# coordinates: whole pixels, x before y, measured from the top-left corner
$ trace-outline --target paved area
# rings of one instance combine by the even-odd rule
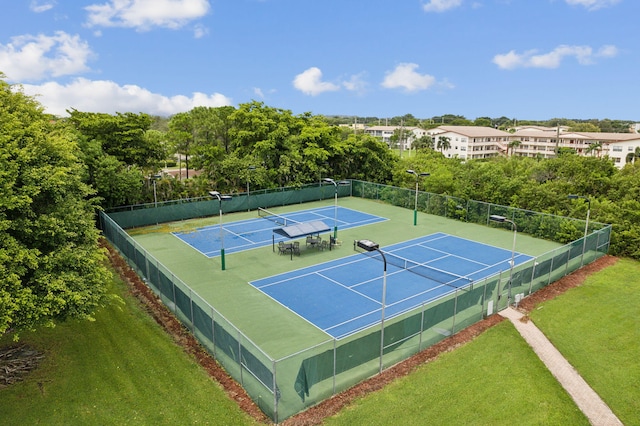
[[[522,321],[523,314],[510,307],[498,313],[502,316],[510,320],[525,340],[539,357],[554,376],[564,388],[587,417],[592,425],[596,426],[622,425],[622,423],[596,393],[535,325],[532,321]]]

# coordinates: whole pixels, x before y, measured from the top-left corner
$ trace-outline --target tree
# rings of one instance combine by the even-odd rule
[[[591,153],[592,155],[597,152],[597,156],[600,157],[603,145],[601,141],[599,141],[589,145],[589,148],[587,148],[585,153]]]
[[[437,149],[439,149],[442,154],[444,150],[447,150],[451,148],[450,137],[444,136],[438,136],[437,145]]]
[[[390,138],[390,140],[393,144],[392,147],[398,146],[400,152],[400,156],[401,156],[407,141],[411,139],[415,135],[409,130],[402,126],[394,129],[393,133]]]
[[[146,133],[150,128],[152,120],[148,114],[121,113],[113,114],[82,112],[71,109],[68,121],[82,134],[90,141],[94,140],[100,143],[104,153],[114,156],[127,165],[136,165],[142,167],[146,167],[165,159],[166,152],[162,145],[160,140],[146,137]]]
[[[635,164],[635,162],[636,158],[640,157],[640,147],[636,147],[634,151],[635,152],[628,153],[626,157],[626,161],[625,161],[628,165],[628,163]]]
[[[105,254],[98,246],[98,234],[94,222],[96,207],[92,189],[83,182],[84,166],[79,160],[80,152],[73,133],[67,127],[54,122],[33,99],[0,80],[0,189],[0,272],[0,335],[70,318],[90,318],[95,309],[106,302],[105,280],[110,276],[104,265]]]
[[[473,125],[475,126],[492,127],[493,125],[492,119],[489,117],[479,117],[474,120]]]
[[[600,128],[596,125],[592,123],[573,123],[569,128],[570,133],[571,132],[601,132]]]
[[[270,181],[277,186],[282,186],[302,182],[299,173],[303,159],[296,141],[308,121],[309,116],[294,116],[290,110],[280,109],[266,106],[260,102],[253,101],[242,105],[229,116],[233,120],[234,126],[230,133],[233,140],[236,155],[241,158],[248,156],[257,164],[263,165],[270,175]]]
[[[431,136],[427,135],[423,135],[412,143],[412,146],[417,150],[431,149],[432,151],[434,148],[434,142]]]
[[[194,144],[195,136],[195,132],[193,118],[188,112],[184,112],[176,114],[172,117],[169,123],[169,128],[168,137],[171,142],[174,152],[180,156],[184,155],[186,166],[186,177],[189,178],[189,158],[191,154],[191,150]]]
[[[514,141],[510,141],[507,145],[507,155],[509,155],[509,149],[511,149],[511,155],[512,157],[515,151],[515,148],[519,147],[521,145],[521,141],[519,140],[512,140]]]

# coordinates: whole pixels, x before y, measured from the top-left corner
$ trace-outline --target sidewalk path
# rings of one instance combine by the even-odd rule
[[[522,336],[572,398],[589,420],[591,424],[596,426],[623,425],[622,423],[596,393],[586,382],[536,326],[530,321],[521,321],[523,314],[510,307],[498,313],[511,321]]]

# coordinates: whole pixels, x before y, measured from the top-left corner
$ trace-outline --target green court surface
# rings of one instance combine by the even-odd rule
[[[413,211],[370,200],[346,196],[338,201],[340,206],[387,218],[384,222],[338,231],[338,240],[342,241],[342,246],[331,250],[318,251],[313,249],[303,249],[301,255],[292,258],[274,253],[270,245],[226,255],[226,270],[222,270],[220,257],[208,258],[181,241],[171,233],[219,223],[219,216],[135,229],[128,231],[140,245],[244,333],[251,340],[258,345],[270,356],[276,359],[328,340],[327,335],[289,310],[250,285],[250,281],[317,264],[354,254],[353,240],[367,239],[377,242],[381,247],[437,232],[441,232],[511,250],[513,242],[513,233],[507,225],[503,228],[489,227],[466,223],[441,217],[418,213],[417,227],[413,225]],[[562,246],[557,243],[533,238],[523,234],[517,234],[516,251],[532,256],[537,256]],[[276,213],[284,213],[313,208],[333,206],[333,199],[270,209]],[[256,218],[258,213],[253,211],[227,214],[223,216],[223,223]]]

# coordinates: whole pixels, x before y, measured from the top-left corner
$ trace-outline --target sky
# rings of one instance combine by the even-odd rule
[[[0,0],[0,69],[5,81],[36,97],[48,113],[66,117],[68,109],[104,113],[129,112],[168,116],[200,106],[218,107],[255,101],[297,113],[388,118],[410,114],[419,119],[449,114],[460,115],[472,120],[481,117],[507,117],[519,120],[578,119],[614,119],[640,121],[640,37],[637,30],[640,13],[639,0],[132,0]]]

